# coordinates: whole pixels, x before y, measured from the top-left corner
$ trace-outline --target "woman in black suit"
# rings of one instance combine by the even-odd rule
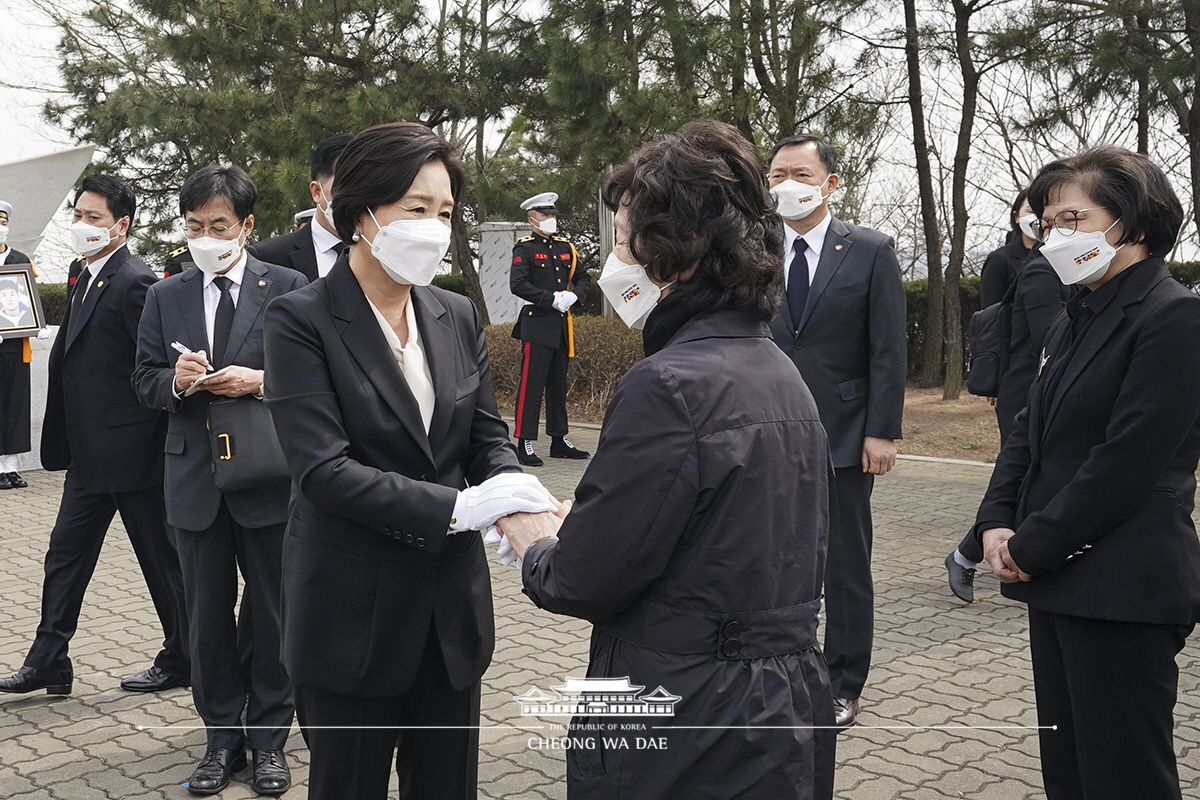
[[[444,140],[420,124],[399,123],[374,127],[357,135],[340,155],[334,193],[334,219],[340,237],[350,246],[325,279],[270,304],[265,321],[267,399],[292,476],[294,497],[283,550],[283,659],[296,690],[297,715],[311,752],[310,799],[386,798],[392,755],[405,798],[461,798],[475,795],[480,681],[494,649],[494,631],[489,573],[478,529],[515,510],[540,511],[556,507],[535,478],[521,474],[505,425],[497,414],[484,336],[474,308],[465,298],[428,286],[449,245],[451,216],[464,184],[464,173]],[[420,726],[460,726],[455,729],[422,730]]]
[[[1065,284],[1083,286],[1048,331],[1026,409],[1019,413],[977,515],[976,530],[1005,596],[1027,603],[1044,784],[1049,800],[1173,800],[1181,796],[1172,738],[1178,671],[1175,658],[1200,615],[1200,548],[1192,518],[1200,444],[1200,299],[1171,278],[1163,259],[1175,243],[1183,217],[1182,206],[1160,169],[1143,156],[1105,145],[1042,167],[1028,194],[1045,234],[1041,252]]]
[[[568,798],[773,798],[777,800],[827,800],[833,793],[834,710],[827,669],[815,635],[828,537],[829,447],[814,400],[794,365],[773,342],[768,325],[781,299],[780,226],[755,148],[730,125],[698,121],[639,151],[605,183],[604,202],[616,212],[617,246],[599,278],[600,287],[626,323],[643,328],[646,357],[624,376],[609,406],[599,444],[560,529],[552,515],[521,515],[500,522],[523,561],[525,591],[543,609],[590,620],[594,628],[587,675],[619,690],[627,683],[672,705],[673,716],[593,717],[576,718],[572,738],[594,744],[567,750]],[[613,733],[615,720],[633,734]]]

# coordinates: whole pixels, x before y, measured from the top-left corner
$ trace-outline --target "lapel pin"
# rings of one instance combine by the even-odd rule
[[[834,250],[839,251],[843,249],[843,245],[839,244],[836,244]]]
[[[103,286],[105,281],[101,280],[97,282],[97,288],[99,288]]]
[[[261,280],[257,283],[259,287],[264,287],[267,285],[266,284],[265,280]]]

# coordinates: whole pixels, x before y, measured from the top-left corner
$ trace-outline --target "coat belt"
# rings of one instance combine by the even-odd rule
[[[597,623],[598,629],[617,638],[661,652],[684,655],[710,655],[722,660],[746,660],[764,658],[811,650],[817,646],[817,624],[821,602],[819,598],[803,604],[775,609],[733,612],[710,612],[646,602],[615,619]]]

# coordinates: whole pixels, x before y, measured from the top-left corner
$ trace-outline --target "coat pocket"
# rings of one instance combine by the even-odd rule
[[[185,438],[182,434],[168,433],[165,440],[164,452],[168,454],[177,455],[184,453],[185,449]]]
[[[869,377],[862,377],[842,382],[838,384],[839,395],[843,401],[849,401],[864,397],[868,394],[869,386]]]
[[[466,378],[457,382],[456,387],[456,400],[462,399],[475,393],[479,386],[480,380],[478,371]]]
[[[105,418],[109,427],[116,427],[133,424],[153,422],[161,412],[141,405],[131,405],[107,409]]]

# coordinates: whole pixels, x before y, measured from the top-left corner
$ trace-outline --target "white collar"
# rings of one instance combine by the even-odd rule
[[[309,224],[314,245],[316,252],[323,253],[335,247],[342,242],[340,238],[330,232],[314,218]]]
[[[238,261],[224,273],[204,273],[204,288],[210,286],[218,275],[222,275],[230,280],[235,285],[239,287],[243,281],[245,269],[248,261],[246,251],[243,249]]]
[[[805,234],[801,234],[785,223],[784,228],[784,252],[789,257],[796,239],[802,237],[807,245],[819,258],[832,218],[832,213],[826,213],[825,218]]]
[[[84,269],[90,272],[91,276],[96,277],[106,264],[111,258],[120,248],[119,246],[117,249],[107,255],[100,258],[93,262],[89,263],[85,262]]]

